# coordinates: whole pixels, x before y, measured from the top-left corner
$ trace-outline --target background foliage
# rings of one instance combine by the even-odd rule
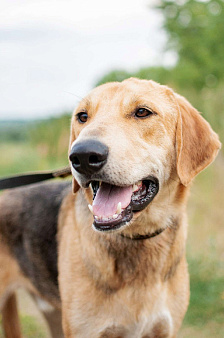
[[[179,0],[175,1],[167,0],[160,0],[157,4],[156,10],[161,12],[163,16],[163,27],[167,34],[168,41],[164,54],[171,52],[176,56],[177,61],[174,66],[166,68],[162,66],[142,68],[135,72],[130,73],[122,69],[112,71],[98,80],[97,85],[110,81],[120,81],[131,76],[147,79],[151,79],[170,86],[179,93],[185,96],[203,115],[219,134],[223,143],[224,139],[224,1],[220,0],[201,1],[191,0]],[[191,300],[189,309],[181,332],[179,337],[224,337],[224,229],[223,225],[224,215],[223,203],[224,199],[224,182],[223,178],[224,166],[223,149],[214,164],[197,177],[193,186],[188,208],[189,220],[189,234],[187,251],[191,281]],[[34,122],[20,121],[0,123],[0,152],[1,156],[0,175],[7,175],[25,171],[49,169],[67,165],[67,148],[69,137],[70,114],[66,113],[57,118]],[[26,337],[31,337],[28,333]]]

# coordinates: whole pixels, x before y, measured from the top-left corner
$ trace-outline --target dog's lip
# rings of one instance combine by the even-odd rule
[[[93,227],[97,230],[102,232],[105,231],[112,231],[120,229],[123,226],[129,223],[133,217],[133,212],[131,206],[129,205],[128,207],[123,210],[122,211],[115,220],[112,221],[111,219],[107,221],[99,219],[96,219],[94,215],[94,218]]]
[[[148,181],[152,181],[153,182],[159,186],[159,181],[157,177],[156,176],[148,175],[150,176],[146,176],[146,177],[132,183],[122,183],[108,179],[107,179],[103,177],[102,178],[99,176],[94,177],[94,176],[89,179],[84,182],[86,183],[81,184],[83,188],[88,188],[92,182],[106,183],[111,185],[123,187],[127,187],[132,185],[138,184],[138,182]]]
[[[129,224],[132,219],[134,214],[139,214],[139,212],[145,209],[154,198],[157,194],[159,190],[159,181],[156,177],[152,176],[148,176],[148,177],[142,180],[143,183],[146,187],[146,192],[144,196],[138,200],[132,198],[130,204],[119,213],[116,218],[110,217],[98,217],[93,214],[94,219],[93,226],[96,230],[105,232],[106,231],[112,231],[117,230],[126,225]],[[132,195],[132,197],[134,196],[135,190]]]

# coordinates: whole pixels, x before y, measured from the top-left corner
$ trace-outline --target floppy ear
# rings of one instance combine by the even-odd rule
[[[69,151],[68,156],[69,156],[71,151],[72,145],[75,139],[75,136],[73,128],[71,127],[70,137],[69,146]],[[78,191],[80,187],[78,183],[75,179],[73,175],[72,178],[73,176],[72,181],[72,190],[73,194],[74,194]],[[73,121],[73,120],[72,118],[71,125],[72,127]]]
[[[177,154],[177,172],[181,182],[183,185],[187,186],[194,177],[214,160],[218,152],[221,147],[221,143],[219,141],[218,136],[212,129],[209,124],[191,104],[186,99],[179,95],[175,94],[179,108],[179,114],[177,124],[176,136]]]
[[[74,195],[77,191],[78,191],[80,187],[78,183],[73,176],[72,181],[72,191]]]

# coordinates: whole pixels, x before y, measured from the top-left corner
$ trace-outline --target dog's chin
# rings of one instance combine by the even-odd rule
[[[114,214],[110,216],[98,216],[93,213],[94,221],[92,226],[94,230],[102,232],[111,232],[122,229],[130,224],[152,201],[157,194],[159,190],[159,182],[157,178],[150,176],[137,183],[132,186],[132,191],[130,203],[124,208],[120,208],[120,210]],[[91,181],[90,185],[93,191],[93,203],[99,189],[102,183],[99,181]],[[111,184],[111,189],[118,189],[120,188]],[[103,183],[109,185],[109,183]]]

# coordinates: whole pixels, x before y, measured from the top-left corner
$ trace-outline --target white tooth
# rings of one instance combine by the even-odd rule
[[[102,217],[102,221],[107,221],[109,219],[106,217]]]
[[[93,213],[93,209],[92,205],[89,204],[88,207],[91,213]]]
[[[115,214],[112,216],[114,220],[115,219],[118,217],[118,214]]]
[[[121,202],[119,202],[117,206],[117,210],[116,213],[119,214],[120,214],[122,209],[121,208]]]
[[[133,192],[137,190],[138,190],[138,185],[134,184],[133,183],[132,190]]]

